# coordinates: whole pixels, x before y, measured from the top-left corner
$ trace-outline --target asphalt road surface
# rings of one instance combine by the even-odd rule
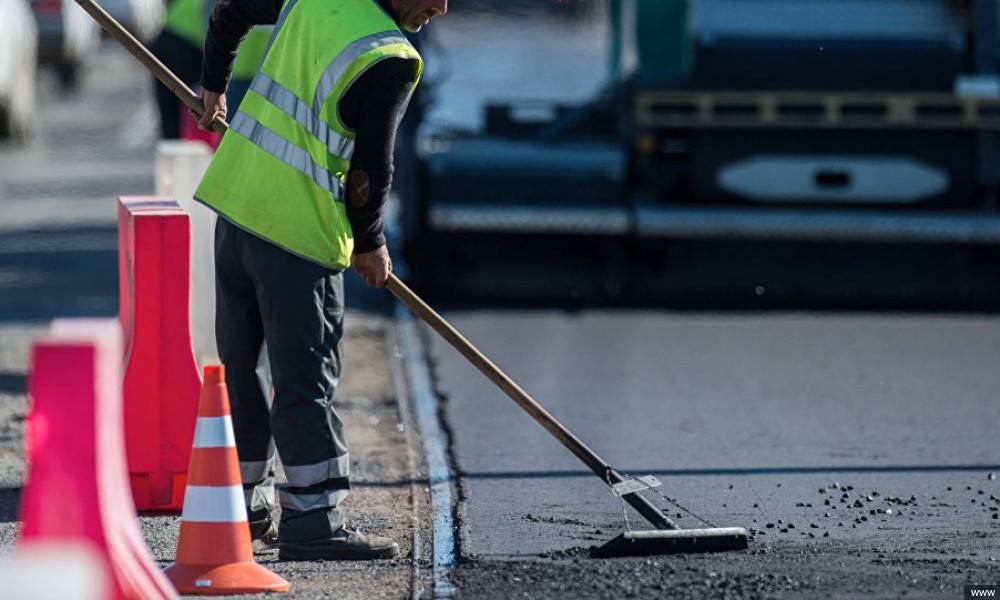
[[[430,356],[459,479],[459,563],[453,575],[460,597],[582,598],[586,597],[753,598],[958,598],[965,583],[996,583],[1000,553],[1000,444],[998,440],[1000,373],[1000,319],[994,315],[903,313],[750,313],[451,310],[444,315],[607,461],[635,475],[653,474],[663,482],[661,491],[715,526],[746,526],[754,535],[749,551],[728,554],[598,560],[587,552],[626,528],[621,504],[595,476],[442,341],[429,333]],[[597,88],[604,41],[602,28],[579,22],[572,31],[545,22],[542,34],[521,36],[523,44],[509,45],[507,33],[540,23],[505,13],[482,28],[458,11],[433,27],[455,64],[429,117],[433,124],[475,129],[480,101],[513,96],[575,100]],[[517,52],[528,52],[541,77],[523,68],[514,79],[505,73]],[[959,288],[955,265],[947,265],[935,279],[941,288]],[[685,528],[704,524],[679,508],[668,511]],[[628,512],[631,527],[646,527],[640,515]],[[903,267],[877,255],[890,274]],[[855,272],[858,292],[871,274]],[[927,279],[926,263],[920,262],[916,280]],[[540,53],[532,44],[559,39]],[[695,274],[711,279],[714,273],[695,265]],[[903,286],[894,297],[906,298],[910,290]]]
[[[461,480],[459,589],[471,598],[495,588],[530,597],[595,597],[668,595],[678,597],[960,597],[963,584],[995,583],[1000,549],[1000,444],[998,440],[1000,373],[1000,318],[990,315],[846,314],[500,311],[452,311],[445,316],[606,461],[634,475],[653,474],[664,483],[660,491],[714,526],[745,526],[754,534],[749,551],[688,557],[590,559],[586,551],[626,529],[621,503],[595,476],[442,341],[432,339],[432,360]],[[683,527],[705,526],[694,517],[672,507],[668,513]],[[631,528],[649,528],[640,515],[629,513]]]

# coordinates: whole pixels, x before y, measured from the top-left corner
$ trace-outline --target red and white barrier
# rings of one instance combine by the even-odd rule
[[[113,597],[109,571],[101,555],[93,543],[62,541],[44,542],[39,540],[23,545],[13,557],[0,562],[0,579],[3,583],[4,600],[12,600],[107,600]]]
[[[128,482],[122,430],[121,365],[121,331],[116,320],[55,320],[48,335],[34,342],[29,386],[30,407],[26,424],[31,440],[27,462],[29,467],[21,498],[21,520],[23,524],[12,560],[13,570],[46,573],[47,580],[25,583],[24,577],[4,578],[4,598],[36,598],[40,589],[57,590],[48,598],[65,598],[150,600],[178,598],[175,591],[153,562],[139,529]],[[49,570],[53,563],[60,563],[61,569]]]
[[[188,141],[195,141],[203,143],[207,145],[214,151],[221,142],[221,135],[213,131],[205,131],[198,128],[197,121],[190,115],[190,111],[185,105],[181,104],[180,109],[180,133],[181,139]],[[200,93],[196,86],[195,93]]]
[[[119,202],[119,243],[120,317],[125,343],[124,411],[125,419],[125,442],[129,473],[136,507],[140,511],[179,511],[182,507],[201,382],[193,352],[190,331],[191,232],[189,217],[173,200],[156,197],[122,197]]]

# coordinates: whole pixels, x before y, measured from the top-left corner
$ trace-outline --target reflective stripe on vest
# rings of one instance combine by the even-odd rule
[[[297,146],[266,127],[251,117],[239,111],[230,124],[230,128],[245,137],[263,150],[294,169],[310,177],[322,189],[333,194],[335,200],[343,202],[343,195],[338,178],[327,169],[315,163],[308,151]]]
[[[406,43],[406,39],[396,32],[381,32],[358,40],[346,48],[325,70],[314,95],[312,107],[263,72],[258,73],[251,85],[250,89],[293,118],[322,143],[333,156],[348,159],[353,153],[354,141],[336,133],[320,118],[319,111],[350,64],[359,56],[367,51],[391,44]]]
[[[332,155],[347,160],[353,155],[354,141],[338,134],[322,121],[316,109],[309,107],[307,103],[298,98],[295,94],[275,81],[263,72],[259,72],[252,82],[250,89],[293,118],[322,143]]]
[[[317,111],[329,97],[338,81],[343,77],[347,69],[354,60],[365,52],[396,43],[403,44],[408,43],[405,37],[397,32],[382,32],[367,36],[354,42],[342,51],[330,64],[324,72],[316,89],[313,101],[313,106]]]
[[[311,108],[293,93],[262,71],[255,76],[250,88],[271,104],[292,118],[322,144],[332,156],[348,162],[353,154],[354,141],[333,131],[321,118],[320,110],[350,65],[368,51],[392,44],[407,44],[407,40],[398,31],[373,34],[355,41],[338,54],[324,71],[316,90]],[[316,164],[312,159],[308,151],[283,138],[242,112],[238,112],[231,125],[234,130],[242,134],[264,150],[299,171],[309,176],[324,190],[333,193],[336,200],[343,202],[340,186],[331,184],[337,175]]]
[[[389,16],[372,0],[339,0],[334,11],[326,0],[287,0],[269,42],[269,50],[225,136],[195,196],[235,224],[298,255],[333,268],[347,268],[353,249],[353,237],[344,206],[346,177],[355,146],[354,133],[341,122],[337,107],[354,81],[375,64],[389,57],[416,61],[418,77],[422,66],[421,59]]]

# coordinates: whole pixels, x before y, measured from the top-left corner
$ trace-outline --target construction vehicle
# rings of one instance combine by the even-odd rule
[[[415,282],[427,292],[455,290],[494,296],[533,296],[540,291],[579,297],[641,300],[698,289],[709,293],[723,277],[710,277],[690,249],[710,248],[731,263],[753,248],[851,247],[881,250],[934,246],[984,249],[993,261],[1000,234],[997,194],[1000,183],[1000,105],[998,1],[992,0],[608,0],[608,21],[612,26],[607,87],[587,103],[566,106],[542,103],[485,105],[485,131],[472,135],[409,131],[419,160],[406,168],[402,223]],[[764,295],[749,277],[744,286],[750,295]],[[999,284],[986,282],[986,295],[996,295]]]

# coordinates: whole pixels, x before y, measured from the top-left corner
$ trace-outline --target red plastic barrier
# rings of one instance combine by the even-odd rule
[[[29,385],[31,404],[28,422],[32,435],[29,469],[21,498],[21,518],[23,525],[14,553],[14,562],[44,548],[50,554],[64,548],[68,557],[84,552],[94,559],[92,564],[100,570],[100,582],[110,599],[148,600],[178,598],[175,591],[153,562],[140,531],[129,490],[122,435],[121,358],[120,330],[116,321],[108,319],[55,321],[49,335],[34,342]],[[50,575],[53,579],[63,576],[60,570]]]
[[[191,237],[189,217],[173,200],[153,197],[122,197],[119,202],[119,243],[120,317],[126,347],[124,389],[125,443],[133,494],[138,511],[180,511],[182,507],[201,382],[193,352],[190,331],[190,258]]]
[[[189,110],[185,105],[181,105],[181,110],[180,127],[181,139],[192,141],[201,141],[207,144],[213,151],[216,150],[221,140],[220,134],[210,131],[205,131],[198,128],[197,123],[189,114]]]

